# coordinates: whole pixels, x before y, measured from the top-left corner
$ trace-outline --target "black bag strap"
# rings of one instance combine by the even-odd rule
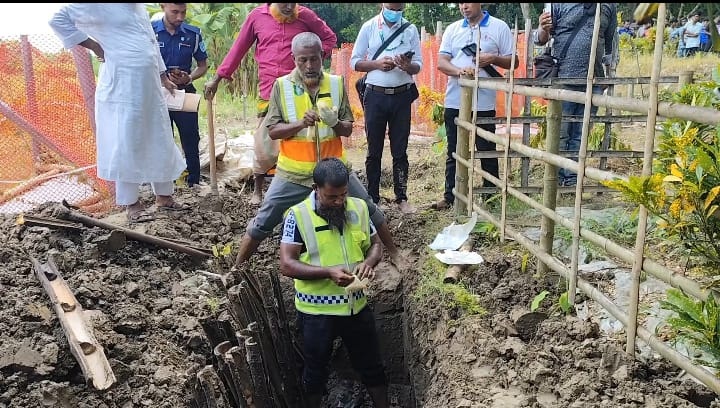
[[[388,47],[391,42],[409,26],[412,24],[408,21],[407,21],[401,25],[398,30],[391,35],[386,41],[384,41],[375,53],[372,60],[374,60]]]
[[[561,54],[556,56],[557,59],[560,60],[564,59],[565,55],[567,52],[570,45],[580,30],[584,25],[589,18],[589,14],[584,14],[583,17],[577,25],[572,32],[561,53]]]

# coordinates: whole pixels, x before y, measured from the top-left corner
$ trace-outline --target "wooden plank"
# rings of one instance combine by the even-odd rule
[[[85,320],[83,308],[74,296],[66,282],[60,274],[51,256],[46,264],[41,264],[37,259],[30,257],[37,276],[50,299],[67,339],[71,352],[75,357],[79,364],[87,383],[92,385],[96,390],[106,390],[114,384],[116,379],[104,352],[103,348],[96,339],[92,330]]]

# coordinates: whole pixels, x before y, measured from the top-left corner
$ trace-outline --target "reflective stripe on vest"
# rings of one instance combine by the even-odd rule
[[[328,225],[324,219],[316,214],[312,207],[312,202],[309,198],[291,208],[294,213],[298,228],[305,244],[305,250],[300,256],[299,261],[313,266],[349,268],[351,273],[357,264],[363,261],[371,243],[369,232],[369,215],[366,203],[360,199],[348,197],[346,201],[346,223],[342,237],[336,228],[325,229],[317,231],[318,227],[324,227]],[[356,292],[351,300],[344,288],[339,286],[329,279],[294,280],[296,292],[295,305],[297,310],[304,313],[313,314],[346,316],[355,314],[365,306],[367,301],[363,291]],[[346,251],[340,249],[344,243]]]
[[[336,136],[333,130],[322,122],[318,122],[314,128],[315,134],[309,134],[307,127],[293,137],[281,140],[278,155],[277,168],[283,171],[300,176],[311,175],[317,162],[322,158],[335,157],[348,164],[340,137]],[[282,105],[282,113],[286,122],[290,123],[302,119],[306,111],[314,108],[310,98],[301,85],[295,85],[288,75],[278,79]],[[342,77],[325,73],[319,87],[317,104],[322,100],[332,106],[339,106],[342,93]],[[316,142],[319,138],[319,150]]]

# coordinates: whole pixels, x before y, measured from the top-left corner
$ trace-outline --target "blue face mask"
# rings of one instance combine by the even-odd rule
[[[395,23],[399,21],[402,17],[402,11],[388,10],[390,9],[383,8],[383,15],[384,19],[388,21],[390,23]]]

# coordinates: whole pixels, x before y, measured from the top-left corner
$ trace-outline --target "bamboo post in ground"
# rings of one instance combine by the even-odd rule
[[[455,209],[455,216],[459,217],[466,214],[468,210],[472,208],[472,199],[468,194],[468,167],[459,161],[456,161],[455,189],[461,194],[468,198],[470,202],[465,202],[459,198],[456,193],[454,205]],[[461,96],[459,114],[457,120],[462,121],[469,122],[471,118],[473,88],[466,86],[461,86]],[[466,161],[470,158],[469,149],[469,145],[470,131],[458,125],[455,155]]]
[[[582,216],[582,196],[585,173],[586,158],[587,154],[588,137],[591,124],[590,117],[592,110],[592,101],[594,76],[594,70],[597,52],[597,46],[599,35],[601,10],[602,4],[597,2],[594,25],[593,36],[591,42],[590,54],[585,95],[585,100],[581,138],[578,156],[578,169],[577,173],[576,186],[574,210],[574,219],[572,233],[573,240],[571,250],[571,267],[570,278],[568,284],[568,299],[570,304],[574,306],[577,281],[578,263],[580,243],[580,228]]]
[[[679,87],[681,88],[684,86],[693,82],[693,79],[694,71],[683,71],[679,74],[678,81]]]
[[[562,108],[561,101],[557,100],[548,100],[548,106],[546,116],[546,153],[557,154],[559,150],[559,144],[562,115]],[[543,202],[543,206],[554,211],[556,207],[557,197],[557,186],[558,167],[546,162],[544,170]],[[541,220],[540,246],[547,254],[552,254],[555,222],[547,216],[543,216]],[[542,276],[548,271],[547,266],[539,259],[537,269],[537,273]]]
[[[245,345],[246,349],[246,356],[250,372],[254,387],[254,395],[253,402],[256,408],[272,407],[271,397],[266,379],[266,374],[264,368],[263,355],[259,342],[255,339],[251,337],[246,339]]]
[[[502,205],[501,206],[501,215],[500,242],[505,243],[505,235],[507,196],[507,188],[509,180],[509,174],[511,171],[511,162],[509,158],[509,153],[512,136],[512,100],[514,92],[514,80],[515,58],[511,58],[511,65],[509,73],[509,77],[510,91],[506,93],[505,112],[506,110],[506,142],[504,147],[503,164],[503,180],[501,186]],[[518,33],[517,19],[515,22],[514,36],[511,56],[516,56],[517,48],[516,49]]]
[[[452,265],[448,267],[445,274],[443,279],[443,283],[449,284],[453,284],[457,283],[459,275],[465,270],[467,269],[468,265],[464,264],[457,265]],[[459,250],[467,252],[472,251],[475,241],[473,237],[468,237],[465,241],[461,246]]]
[[[208,140],[208,149],[209,157],[210,175],[211,193],[215,196],[219,195],[218,194],[217,175],[215,149],[215,135],[214,112],[213,106],[214,104],[214,97],[207,100]]]
[[[520,62],[525,65],[526,71],[526,75],[529,79],[534,77],[534,67],[532,63],[534,47],[533,41],[531,41],[531,36],[533,24],[531,18],[525,18],[525,29],[524,33],[526,46],[525,55],[525,61]],[[529,184],[529,170],[530,160],[526,156],[521,159],[521,187],[527,187]],[[526,145],[530,145],[530,123],[523,123],[523,130],[522,143]],[[523,116],[531,116],[531,106],[532,98],[531,98],[523,94],[524,104],[524,111]]]
[[[639,211],[634,257],[631,274],[631,288],[629,293],[627,334],[626,343],[626,352],[633,360],[635,356],[635,343],[638,323],[637,318],[638,310],[640,277],[643,267],[645,241],[648,213],[647,208],[641,204]],[[644,156],[642,172],[642,176],[647,177],[652,174],[652,165],[657,114],[658,94],[658,88],[663,50],[663,36],[657,36],[655,41],[654,60],[651,73],[649,103],[644,148]],[[658,11],[658,32],[664,32],[666,9],[666,3],[660,3]]]

